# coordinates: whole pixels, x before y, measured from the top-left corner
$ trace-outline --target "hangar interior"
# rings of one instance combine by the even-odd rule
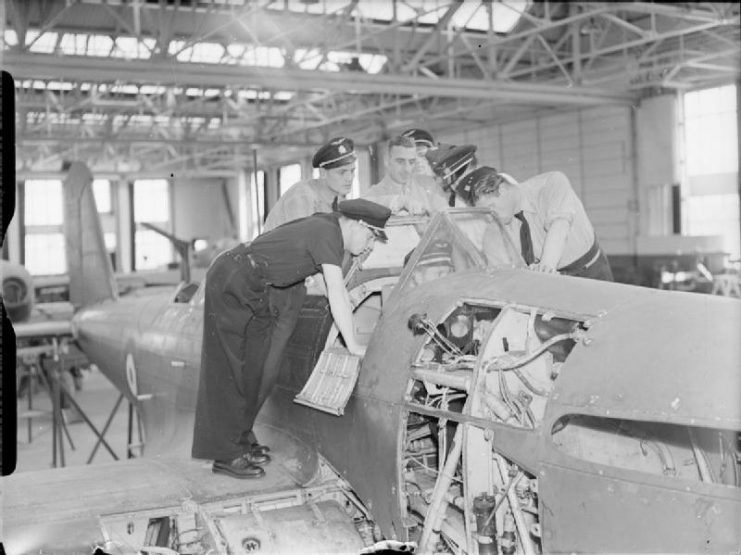
[[[354,195],[360,194],[383,176],[383,141],[409,127],[427,128],[440,143],[477,145],[479,164],[493,166],[521,180],[545,171],[564,171],[582,200],[619,281],[652,286],[662,285],[660,267],[693,270],[699,256],[714,275],[739,259],[738,141],[739,9],[737,3],[571,2],[448,2],[440,0],[339,1],[321,0],[43,0],[6,0],[1,65],[14,76],[16,88],[17,208],[3,250],[3,258],[26,264],[34,276],[65,274],[60,203],[63,160],[84,160],[93,171],[107,246],[117,273],[174,266],[180,261],[170,242],[140,224],[150,222],[204,250],[229,241],[253,239],[280,194],[311,171],[311,154],[331,137],[346,136],[356,141],[359,157]]]
[[[0,68],[12,76],[13,113],[3,112],[3,155],[9,152],[8,120],[15,121],[14,182],[3,181],[3,202],[14,195],[15,211],[2,245],[3,301],[7,308],[34,282],[37,312],[14,321],[17,342],[18,472],[0,484],[2,541],[12,553],[82,552],[159,553],[296,552],[296,545],[314,552],[359,552],[361,546],[459,554],[563,552],[737,552],[741,509],[740,299],[741,295],[741,188],[738,169],[741,85],[741,8],[737,2],[569,2],[502,0],[0,0]],[[581,200],[613,270],[617,284],[524,271],[505,223],[480,206],[388,219],[389,239],[344,268],[348,315],[363,357],[354,354],[327,295],[306,294],[272,367],[270,388],[253,387],[259,414],[246,456],[267,458],[252,476],[219,473],[228,462],[193,454],[197,407],[203,387],[206,328],[205,271],[218,252],[261,236],[268,213],[294,184],[315,175],[311,157],[336,136],[354,140],[357,160],[351,199],[367,194],[387,171],[387,141],[410,128],[427,129],[439,145],[475,145],[478,166],[492,166],[521,182],[543,172],[564,172]],[[442,241],[449,264],[441,274],[421,263]],[[493,234],[505,262],[492,264],[483,247]],[[329,360],[343,362],[342,371],[325,382]],[[345,396],[322,406],[332,386]]]

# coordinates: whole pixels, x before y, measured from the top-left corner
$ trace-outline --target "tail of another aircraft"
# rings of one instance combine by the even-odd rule
[[[70,301],[76,309],[108,299],[116,299],[118,294],[111,263],[106,250],[101,226],[93,193],[93,177],[87,166],[81,162],[72,162],[64,185],[64,206],[65,246],[70,278],[69,291]]]

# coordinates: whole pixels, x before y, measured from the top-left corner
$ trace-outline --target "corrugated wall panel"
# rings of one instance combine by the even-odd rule
[[[530,120],[474,129],[437,138],[442,142],[457,144],[465,142],[477,145],[480,165],[490,165],[509,173],[521,182],[541,172],[558,170],[566,173],[585,206],[605,250],[609,254],[629,254],[632,246],[629,205],[634,195],[633,179],[632,140],[630,107],[601,107],[537,117]]]

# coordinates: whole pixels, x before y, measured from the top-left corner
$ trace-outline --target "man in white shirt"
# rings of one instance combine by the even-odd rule
[[[530,269],[541,272],[554,273],[612,281],[613,277],[609,263],[599,246],[594,229],[580,200],[573,189],[566,175],[557,171],[540,174],[518,184],[512,177],[485,165],[462,177],[456,187],[457,193],[473,206],[488,207],[506,228],[512,230],[513,240],[520,245],[523,258]]]
[[[390,208],[393,214],[409,214],[414,215],[431,214],[446,207],[445,199],[432,179],[421,180],[416,176],[417,160],[417,151],[414,139],[410,137],[397,136],[389,140],[387,148],[386,167],[386,174],[380,182],[371,187],[363,197]]]

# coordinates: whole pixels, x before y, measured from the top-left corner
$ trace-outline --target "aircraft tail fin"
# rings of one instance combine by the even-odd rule
[[[93,175],[84,163],[78,161],[71,164],[64,185],[64,210],[65,246],[70,278],[69,288],[70,300],[75,309],[105,300],[118,298],[118,293],[109,256],[106,251],[102,229],[93,193]]]

